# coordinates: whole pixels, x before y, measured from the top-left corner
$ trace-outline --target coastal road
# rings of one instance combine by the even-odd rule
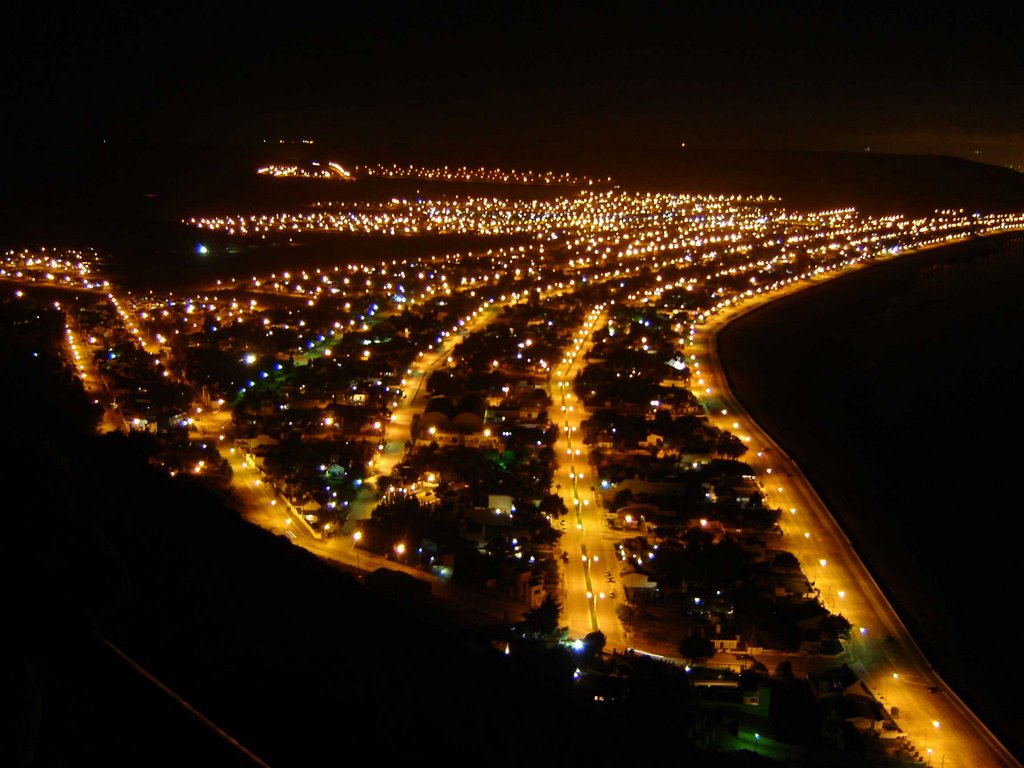
[[[720,312],[697,331],[691,351],[695,377],[703,383],[699,395],[705,399],[711,423],[740,437],[751,448],[747,462],[755,469],[769,505],[783,510],[781,546],[796,555],[829,611],[845,616],[853,625],[852,637],[847,647],[850,665],[886,707],[918,752],[922,761],[951,768],[1020,767],[1020,763],[937,675],[858,556],[843,531],[793,460],[751,419],[729,389],[717,356],[716,335],[724,326],[765,301],[780,298],[780,292]]]

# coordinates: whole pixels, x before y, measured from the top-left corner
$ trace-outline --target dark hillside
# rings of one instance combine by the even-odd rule
[[[866,213],[886,215],[891,213],[924,214],[936,209],[957,208],[987,212],[1024,209],[1024,174],[1002,167],[986,165],[952,157],[897,155],[870,153],[767,152],[676,149],[664,152],[652,151],[613,171],[614,177],[629,187],[722,194],[769,194],[780,197],[788,208],[817,210],[853,206]]]
[[[867,213],[919,215],[947,207],[988,212],[1024,209],[1024,173],[952,157],[866,153],[783,152],[641,146],[605,148],[546,146],[523,151],[495,145],[486,153],[448,154],[406,148],[391,154],[350,147],[249,145],[103,145],[68,147],[26,147],[9,161],[0,195],[0,231],[4,232],[3,247],[37,244],[128,248],[153,253],[182,246],[182,216],[304,208],[314,201],[382,193],[366,186],[295,180],[282,182],[256,176],[255,169],[266,163],[336,159],[345,164],[390,163],[566,171],[593,178],[612,177],[614,182],[629,189],[715,194],[774,195],[788,208],[808,210],[853,206]],[[520,196],[530,188],[498,187],[474,192]],[[415,193],[417,185],[392,186],[386,192]],[[465,195],[466,188],[447,191]]]
[[[1,765],[245,765],[237,752],[112,654],[96,634],[114,643],[193,706],[273,766],[316,765],[358,757],[379,765],[451,752],[453,744],[487,764],[500,764],[525,752],[563,760],[589,750],[560,735],[590,726],[607,727],[603,717],[573,700],[568,674],[563,687],[517,670],[489,646],[457,628],[375,598],[347,575],[286,541],[243,522],[219,496],[201,486],[178,481],[147,465],[145,445],[119,436],[89,437],[76,426],[88,420],[88,408],[49,360],[48,323],[23,324],[27,301],[1,304],[0,364],[19,375],[0,378],[3,401],[14,405],[0,435],[0,479],[5,490],[5,534],[0,541],[4,614],[0,636],[0,711],[4,711]]]
[[[90,406],[57,362],[62,316],[24,300],[0,301],[0,367],[18,374],[0,377],[0,397],[11,406],[0,434],[0,480],[5,492],[5,527],[0,542],[0,587],[4,610],[0,638],[0,766],[240,766],[254,763],[109,649],[108,640],[246,748],[274,768],[345,763],[389,766],[427,760],[454,765],[619,765],[636,750],[635,740],[600,737],[645,725],[669,738],[675,755],[692,760],[692,748],[664,725],[682,720],[678,705],[634,712],[635,722],[599,706],[573,682],[571,658],[503,656],[474,631],[451,623],[446,613],[400,606],[374,595],[333,565],[245,521],[213,490],[149,466],[143,436],[88,436]],[[727,759],[707,754],[699,764],[716,765]]]

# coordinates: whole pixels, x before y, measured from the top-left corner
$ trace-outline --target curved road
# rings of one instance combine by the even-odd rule
[[[716,334],[728,323],[766,302],[832,278],[826,277],[802,283],[718,313],[697,330],[693,340],[691,363],[712,423],[741,437],[751,449],[748,462],[757,472],[769,504],[783,510],[783,546],[797,556],[830,612],[843,614],[853,625],[853,634],[847,648],[852,667],[883,704],[917,750],[922,762],[954,768],[1021,767],[1020,763],[935,672],[852,547],[846,535],[794,462],[750,417],[730,391],[717,355]]]

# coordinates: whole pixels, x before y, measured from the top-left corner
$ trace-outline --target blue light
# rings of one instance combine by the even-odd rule
[[[204,255],[208,253],[208,248],[202,244],[198,244],[196,248],[196,253],[200,255]]]

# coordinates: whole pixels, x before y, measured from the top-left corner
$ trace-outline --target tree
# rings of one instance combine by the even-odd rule
[[[535,637],[549,639],[557,633],[558,623],[561,607],[558,601],[548,593],[541,605],[526,612],[524,621],[522,625],[527,634]]]
[[[605,634],[598,629],[587,634],[583,639],[583,643],[590,654],[595,655],[600,654],[606,645],[607,640]]]
[[[538,546],[548,546],[553,545],[559,541],[563,533],[545,524],[545,526],[535,529],[530,533],[532,543]]]
[[[655,412],[653,423],[655,430],[667,437],[671,432],[673,428],[673,420],[669,410],[665,408],[658,408]]]
[[[552,494],[546,494],[541,500],[539,507],[540,511],[549,515],[555,518],[559,518],[567,514],[568,510],[563,499],[560,495]]]
[[[845,617],[840,614],[829,614],[822,619],[821,627],[822,634],[830,639],[849,639],[852,628],[851,623]]]
[[[792,667],[792,663],[789,659],[785,659],[777,665],[776,671],[776,675],[786,680],[792,680],[794,676]]]
[[[720,456],[732,459],[738,459],[747,452],[748,448],[741,440],[731,433],[723,431],[718,435],[712,452]]]
[[[711,640],[700,635],[692,634],[680,641],[679,650],[682,656],[691,662],[696,662],[706,660],[715,655],[715,647]]]
[[[799,561],[793,554],[787,551],[779,551],[773,559],[773,565],[776,569],[795,570],[799,568]]]
[[[626,624],[632,624],[639,616],[639,609],[626,603],[621,603],[616,606],[616,615],[620,621]]]
[[[611,510],[616,511],[622,507],[633,503],[634,499],[632,491],[627,488],[617,492],[613,498],[611,505]]]

